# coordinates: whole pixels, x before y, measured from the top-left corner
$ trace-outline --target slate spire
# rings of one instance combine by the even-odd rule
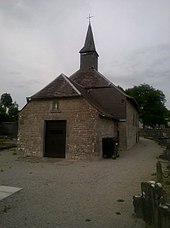
[[[80,70],[84,71],[88,71],[90,69],[94,69],[98,70],[98,56],[99,56],[96,50],[94,41],[92,29],[90,21],[89,24],[87,32],[85,41],[84,46],[80,51]]]

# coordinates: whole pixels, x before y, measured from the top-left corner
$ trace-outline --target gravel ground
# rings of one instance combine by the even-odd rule
[[[144,224],[142,220],[136,218],[133,214],[133,210],[132,199],[133,195],[140,193],[140,185],[141,181],[146,181],[154,179],[155,168],[156,164],[156,158],[163,150],[153,141],[145,139],[141,139],[138,145],[128,151],[121,153],[120,158],[115,160],[109,159],[104,159],[93,161],[76,161],[44,158],[42,159],[20,159],[16,154],[15,149],[0,151],[0,185],[3,185],[24,188],[20,192],[16,193],[0,202],[0,228],[20,228],[24,227],[35,228],[54,228],[58,227],[73,228],[86,228],[90,227],[95,228],[144,228]]]

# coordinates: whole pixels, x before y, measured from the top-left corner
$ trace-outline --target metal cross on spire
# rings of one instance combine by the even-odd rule
[[[91,18],[94,17],[89,14],[89,15],[90,16],[86,17],[89,21],[89,25],[91,22]]]

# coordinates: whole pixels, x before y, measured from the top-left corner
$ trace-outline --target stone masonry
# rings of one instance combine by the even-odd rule
[[[115,129],[114,122],[105,120],[98,115],[97,111],[82,98],[68,98],[66,99],[61,99],[55,100],[59,103],[59,108],[56,112],[52,109],[54,100],[50,100],[34,101],[30,102],[20,113],[19,130],[19,140],[18,145],[20,150],[24,156],[34,156],[43,157],[44,155],[45,124],[44,120],[67,120],[66,127],[66,158],[73,159],[89,159],[100,156],[101,158],[102,152],[102,148],[101,144],[102,140],[102,137],[114,137],[116,133],[117,129]],[[105,125],[102,123],[105,122]]]

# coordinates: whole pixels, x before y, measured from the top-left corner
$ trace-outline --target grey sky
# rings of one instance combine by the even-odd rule
[[[125,89],[142,83],[146,83],[154,87],[163,91],[166,96],[167,101],[166,106],[170,109],[170,94],[169,90],[170,70],[170,0],[70,0],[0,0],[0,28],[1,32],[0,41],[0,94],[6,92],[10,93],[16,102],[22,107],[26,102],[26,97],[31,96],[50,82],[61,73],[63,73],[69,76],[79,68],[79,51],[83,46],[88,24],[87,16],[90,12],[93,15],[92,24],[96,47],[99,54],[99,71],[103,74],[116,85],[119,85]]]

